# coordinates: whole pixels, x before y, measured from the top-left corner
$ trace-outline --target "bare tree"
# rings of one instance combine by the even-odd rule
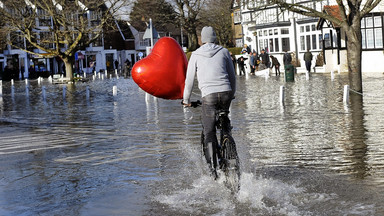
[[[202,10],[201,15],[201,23],[207,26],[211,26],[215,29],[217,36],[218,41],[220,45],[226,46],[230,45],[232,37],[232,25],[231,12],[232,0],[209,0],[206,7]]]
[[[129,15],[131,24],[136,28],[140,30],[145,30],[146,26],[147,28],[146,22],[148,22],[151,17],[154,25],[158,31],[164,31],[171,32],[174,28],[174,22],[176,18],[176,14],[174,8],[170,3],[165,0],[155,0],[157,1],[149,0],[137,0],[134,4],[131,11]],[[148,13],[149,10],[152,13]]]
[[[348,68],[350,85],[353,90],[360,92],[362,92],[362,75],[361,70],[362,48],[361,19],[376,7],[382,0],[336,0],[341,19],[325,12],[317,10],[299,2],[295,3],[288,3],[288,1],[282,0],[270,0],[270,4],[276,4],[282,8],[296,13],[311,17],[317,17],[322,18],[338,25],[347,34],[347,48]]]
[[[0,13],[6,24],[5,28],[8,33],[8,44],[15,48],[23,50],[34,55],[46,57],[59,57],[64,61],[66,72],[66,77],[73,80],[73,67],[75,60],[75,53],[80,50],[88,47],[91,43],[95,43],[99,41],[106,28],[111,28],[115,26],[114,17],[120,7],[125,5],[125,1],[109,0],[26,0],[2,0],[2,7],[0,7]]]
[[[177,10],[176,11],[177,13],[183,29],[187,32],[188,38],[188,43],[189,45],[188,50],[193,51],[197,49],[199,45],[198,44],[197,27],[198,29],[199,23],[199,19],[200,19],[199,15],[202,9],[205,5],[205,0],[171,0],[176,6]]]

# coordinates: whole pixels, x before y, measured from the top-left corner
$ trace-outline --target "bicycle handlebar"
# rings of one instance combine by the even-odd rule
[[[193,101],[189,104],[191,105],[187,105],[182,102],[184,101],[181,101],[181,104],[185,106],[193,107],[194,108],[198,107],[202,104],[200,100],[196,100],[198,101]]]

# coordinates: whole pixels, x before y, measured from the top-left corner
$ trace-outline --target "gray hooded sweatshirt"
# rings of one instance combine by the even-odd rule
[[[190,98],[193,87],[194,79],[197,73],[198,86],[201,91],[202,98],[210,94],[219,92],[232,91],[233,97],[236,90],[236,80],[235,75],[234,68],[231,57],[228,50],[220,46],[213,43],[206,43],[198,49],[192,53],[188,65],[183,98],[183,104],[190,104]]]

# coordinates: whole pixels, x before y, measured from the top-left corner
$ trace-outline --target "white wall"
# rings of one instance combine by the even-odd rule
[[[384,72],[384,51],[382,50],[378,50],[380,51],[363,51],[362,56],[362,72]]]

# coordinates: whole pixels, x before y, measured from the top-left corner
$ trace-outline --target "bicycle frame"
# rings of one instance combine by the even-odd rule
[[[206,146],[204,138],[204,132],[202,132],[201,138],[202,152],[209,165],[215,181],[218,177],[217,169],[221,169],[225,174],[226,178],[226,185],[233,193],[239,189],[240,169],[240,164],[236,148],[236,145],[231,133],[232,129],[231,123],[228,117],[229,111],[227,110],[219,110],[215,115],[215,123],[216,129],[220,130],[220,137],[219,142],[211,145]],[[192,102],[191,106],[194,107],[201,105],[201,101]]]
[[[214,145],[205,147],[207,148],[207,152],[204,152],[204,135],[202,131],[202,140],[201,138],[203,149],[203,153],[204,155],[208,153],[209,154],[211,159],[210,163],[212,167],[210,167],[215,179],[217,179],[218,178],[217,169],[223,169],[226,165],[224,161],[225,157],[222,153],[223,143],[225,139],[229,137],[233,140],[231,136],[231,132],[232,128],[230,124],[230,121],[228,117],[229,111],[223,110],[221,110],[216,113],[216,124],[215,122],[216,127],[220,132],[220,137],[219,142]]]

